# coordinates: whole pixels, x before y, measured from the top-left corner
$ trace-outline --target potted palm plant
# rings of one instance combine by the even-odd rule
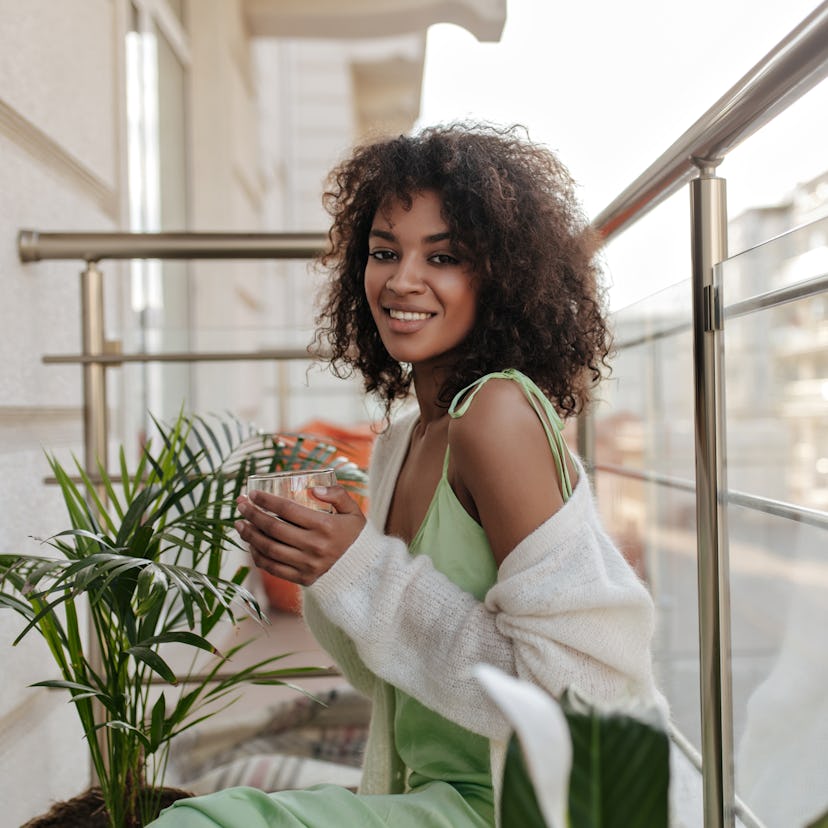
[[[25,623],[14,644],[37,630],[53,656],[54,674],[35,685],[67,692],[75,706],[99,785],[72,803],[81,815],[75,820],[65,805],[29,825],[138,827],[153,819],[164,805],[184,792],[163,795],[166,760],[172,738],[232,703],[245,683],[285,684],[285,670],[278,667],[279,655],[234,670],[233,658],[245,643],[219,654],[210,639],[222,620],[235,625],[245,616],[261,623],[267,619],[245,584],[247,566],[225,575],[227,551],[237,544],[233,532],[236,499],[249,473],[333,465],[341,482],[359,496],[363,491],[365,474],[332,447],[294,434],[273,438],[230,417],[212,418],[181,415],[169,426],[157,423],[159,439],[145,446],[134,469],[130,470],[121,448],[117,478],[102,468],[94,479],[78,463],[75,477],[51,455],[48,460],[67,507],[70,527],[45,541],[57,556],[0,554],[0,606],[17,612]],[[175,648],[210,654],[208,670],[176,667],[169,653]]]

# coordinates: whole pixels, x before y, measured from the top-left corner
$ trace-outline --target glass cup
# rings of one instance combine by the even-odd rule
[[[336,474],[334,468],[323,468],[308,470],[292,470],[252,475],[247,478],[246,485],[248,493],[255,489],[290,499],[306,507],[322,511],[333,513],[333,507],[316,499],[310,491],[313,487],[322,486],[331,486],[336,484]]]

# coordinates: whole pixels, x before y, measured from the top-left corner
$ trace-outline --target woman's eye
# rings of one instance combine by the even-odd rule
[[[396,255],[393,251],[385,249],[377,249],[368,253],[370,257],[380,262],[391,261],[395,259]]]
[[[459,259],[449,254],[441,253],[437,254],[434,254],[430,260],[438,264],[449,265],[456,265],[460,263]]]

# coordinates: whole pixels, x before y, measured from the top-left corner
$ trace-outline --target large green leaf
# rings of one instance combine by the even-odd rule
[[[565,694],[561,703],[572,738],[573,760],[569,785],[569,828],[668,828],[669,736],[659,725],[651,724],[621,712],[603,711],[586,704],[573,694]],[[523,828],[545,828],[546,824],[541,813],[518,739],[514,734],[509,744],[504,772],[501,806],[501,822],[503,826],[519,826]],[[558,750],[558,745],[549,745],[549,752]]]
[[[807,828],[828,828],[828,812],[827,812],[813,822],[808,824]]]
[[[520,826],[520,828],[546,828],[525,763],[517,736],[513,734],[509,742],[504,772],[501,799],[501,822],[502,826]]]
[[[584,704],[568,692],[561,701],[573,742],[573,765],[570,780],[569,807],[572,828],[665,828],[668,824],[669,740],[666,731],[661,727],[620,712],[602,711]]]

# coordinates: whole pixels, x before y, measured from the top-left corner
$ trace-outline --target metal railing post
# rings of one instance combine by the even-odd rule
[[[88,475],[93,479],[98,478],[98,463],[106,469],[108,436],[107,429],[106,365],[94,362],[83,363],[82,372],[84,438],[84,464]],[[101,356],[105,350],[103,283],[103,274],[94,261],[88,261],[85,269],[81,274],[81,299],[82,355],[89,357]],[[89,666],[94,672],[100,672],[102,656],[94,629],[90,629],[88,640]],[[98,738],[104,762],[108,762],[105,728],[100,730]],[[103,705],[96,699],[92,699],[93,716],[97,721],[103,721]],[[99,781],[94,764],[90,759],[90,773],[93,786]],[[101,487],[97,495],[105,502],[106,494]]]
[[[105,365],[94,362],[88,362],[83,364],[83,415],[84,425],[85,467],[89,474],[96,474],[98,462],[106,466],[107,448],[107,414]],[[89,261],[81,276],[82,354],[86,357],[97,357],[103,355],[105,351],[103,291],[103,275],[95,261]]]
[[[698,568],[702,767],[705,828],[732,828],[734,821],[732,706],[730,683],[730,638],[727,536],[723,495],[727,490],[724,463],[724,389],[721,295],[713,267],[727,256],[727,214],[724,179],[715,176],[715,163],[698,162],[702,174],[691,182],[693,329],[695,404],[697,562]]]

